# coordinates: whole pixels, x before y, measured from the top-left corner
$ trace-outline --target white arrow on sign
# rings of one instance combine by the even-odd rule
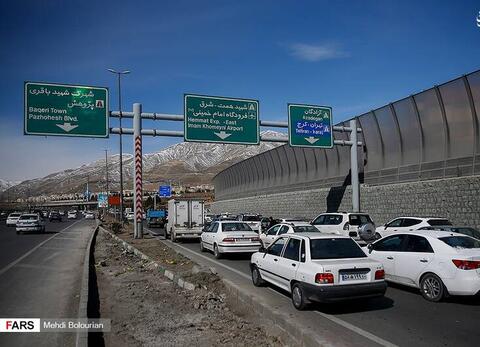
[[[310,142],[313,146],[314,143],[318,141],[318,139],[317,139],[312,136],[308,137],[307,137],[304,139],[308,141],[306,142]]]
[[[218,133],[213,133],[223,140],[230,136],[232,134],[226,133],[223,131],[222,131]]]
[[[311,144],[313,144],[320,139],[316,138],[315,138],[311,136],[304,139]]]
[[[62,129],[66,132],[69,132],[79,126],[77,125],[71,125],[71,123],[66,123],[62,124],[56,124],[56,126],[60,127]]]

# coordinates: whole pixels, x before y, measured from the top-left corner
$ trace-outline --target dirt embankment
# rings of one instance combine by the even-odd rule
[[[95,256],[100,302],[100,317],[112,319],[112,332],[104,334],[106,346],[245,346],[280,346],[279,342],[274,338],[267,336],[262,328],[245,317],[240,317],[231,312],[226,303],[226,295],[221,281],[216,275],[200,273],[191,277],[197,277],[201,288],[193,291],[183,290],[164,277],[149,263],[125,251],[113,240],[99,232],[95,250]],[[163,245],[155,239],[131,242],[137,247],[138,243],[150,242],[146,248],[154,249],[153,255],[143,247],[138,247],[145,253],[154,258],[164,258],[165,263],[161,262],[162,267],[173,261],[172,267],[186,271],[195,265],[187,259],[177,255],[172,249],[163,250]],[[172,258],[175,254],[179,258]]]

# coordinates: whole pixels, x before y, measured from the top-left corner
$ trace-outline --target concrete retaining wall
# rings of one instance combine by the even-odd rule
[[[480,176],[470,176],[466,177],[453,178],[376,186],[362,185],[360,190],[361,194],[361,208],[363,212],[369,213],[377,226],[385,223],[398,216],[439,216],[449,218],[454,224],[473,226],[480,230]],[[212,213],[228,212],[233,213],[252,212],[259,213],[264,216],[283,217],[305,217],[310,219],[325,211],[351,211],[351,186],[341,187],[299,190],[294,192],[289,192],[264,194],[243,198],[218,201],[211,204]]]

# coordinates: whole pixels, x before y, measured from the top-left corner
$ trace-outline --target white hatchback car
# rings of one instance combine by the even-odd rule
[[[473,295],[480,294],[480,241],[461,234],[443,231],[433,231],[421,230],[421,231],[393,234],[368,245],[368,254],[370,258],[379,261],[384,265],[386,280],[421,289],[421,293],[426,300],[437,302],[447,295]]]
[[[258,234],[251,229],[250,226],[243,222],[237,221],[216,221],[209,226],[201,235],[200,248],[202,252],[208,250],[213,251],[216,258],[221,258],[224,253],[253,253],[258,251],[261,246]]]
[[[399,217],[394,219],[382,226],[376,227],[375,234],[377,239],[383,237],[390,235],[394,233],[404,232],[408,232],[420,229],[422,227],[430,226],[451,225],[448,219],[444,218],[430,217],[432,218],[414,217]]]
[[[279,236],[287,233],[304,232],[318,232],[318,229],[306,222],[293,222],[289,223],[281,223],[273,226],[264,233],[260,233],[260,239],[263,247],[267,247]]]
[[[311,302],[332,302],[342,300],[383,296],[386,290],[383,265],[379,262],[367,257],[358,244],[348,236],[329,235],[316,232],[314,233],[301,233],[285,234],[276,239],[268,248],[253,254],[251,260],[252,281],[255,286],[260,286],[268,282],[291,293],[293,305],[298,309],[303,309]]]

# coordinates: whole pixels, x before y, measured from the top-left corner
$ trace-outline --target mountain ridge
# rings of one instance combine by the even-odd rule
[[[279,146],[282,143],[262,142],[258,145],[243,145],[188,142],[181,142],[162,149],[156,152],[143,155],[143,171],[144,189],[151,189],[161,183],[170,182],[179,185],[195,185],[210,184],[213,177],[219,172],[237,162]],[[43,195],[80,193],[86,190],[86,186],[88,181],[90,191],[105,191],[106,187],[105,172],[106,167],[104,158],[80,166],[52,173],[43,177],[27,180],[6,188],[1,195],[8,193],[10,197],[22,198]],[[119,190],[119,154],[113,154],[108,157],[109,191]],[[131,189],[133,182],[133,164],[134,158],[133,154],[123,153],[124,177],[124,189]],[[273,137],[282,137],[286,138],[287,134],[274,131],[262,131],[261,134]]]

